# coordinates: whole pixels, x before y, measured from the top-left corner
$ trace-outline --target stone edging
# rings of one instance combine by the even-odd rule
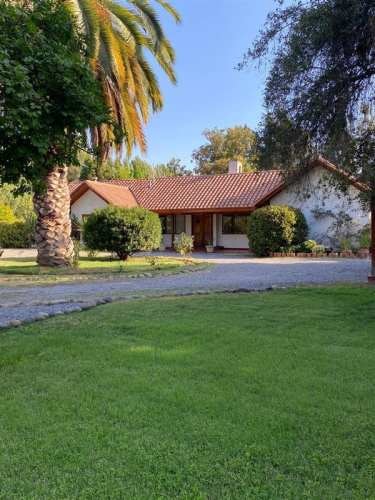
[[[309,258],[353,258],[366,259],[370,257],[370,253],[364,252],[363,253],[359,252],[355,254],[350,251],[341,251],[343,252],[338,252],[308,253],[304,253],[296,252],[298,253],[290,252],[271,252],[270,257],[284,258],[286,257]]]
[[[6,324],[0,326],[0,330],[2,330],[13,327],[17,327],[32,323],[52,317],[59,316],[76,312],[80,312],[94,308],[98,306],[114,302],[118,302],[141,299],[145,299],[168,298],[190,296],[221,294],[252,293],[263,293],[275,290],[285,289],[288,287],[282,286],[272,286],[261,289],[249,288],[221,289],[215,290],[194,290],[178,291],[171,293],[148,295],[144,294],[136,295],[130,295],[111,297],[105,297],[88,302],[80,306],[75,306],[65,311],[59,310],[51,313],[43,312],[36,314],[33,318],[22,320],[11,320]],[[48,304],[44,303],[38,305],[52,305],[62,303],[66,304],[75,303],[78,301],[69,300],[67,301],[55,301]],[[8,307],[14,307],[17,305],[24,305],[23,303],[9,305]]]

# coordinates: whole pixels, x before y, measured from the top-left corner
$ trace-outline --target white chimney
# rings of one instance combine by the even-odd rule
[[[243,168],[242,163],[238,160],[231,160],[229,163],[228,169],[228,173],[231,174],[236,174],[241,173],[243,172]]]

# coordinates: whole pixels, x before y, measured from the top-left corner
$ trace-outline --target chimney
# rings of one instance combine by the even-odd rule
[[[228,173],[231,174],[243,173],[243,168],[242,163],[238,160],[232,160],[229,162],[228,169]]]

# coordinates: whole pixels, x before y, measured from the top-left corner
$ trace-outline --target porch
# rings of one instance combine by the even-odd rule
[[[194,249],[198,251],[203,250],[208,246],[213,247],[214,251],[225,250],[248,250],[248,239],[246,233],[248,212],[244,213],[233,212],[219,213],[196,212],[187,214],[166,214],[160,215],[162,224],[163,238],[163,244],[165,248],[173,248],[176,237],[183,232],[194,237]]]

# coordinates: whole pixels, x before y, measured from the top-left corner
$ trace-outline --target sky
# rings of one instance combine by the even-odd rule
[[[263,25],[267,14],[275,5],[274,0],[170,0],[182,16],[182,23],[177,25],[166,15],[161,16],[164,28],[175,49],[177,58],[176,69],[178,81],[177,86],[171,85],[161,71],[157,71],[165,102],[163,110],[152,117],[146,128],[148,151],[144,158],[152,163],[161,163],[166,162],[173,157],[180,158],[187,167],[192,168],[191,153],[205,141],[201,134],[205,129],[217,127],[222,128],[245,124],[256,129],[262,114],[263,94],[265,71],[254,66],[238,72],[235,68]]]

